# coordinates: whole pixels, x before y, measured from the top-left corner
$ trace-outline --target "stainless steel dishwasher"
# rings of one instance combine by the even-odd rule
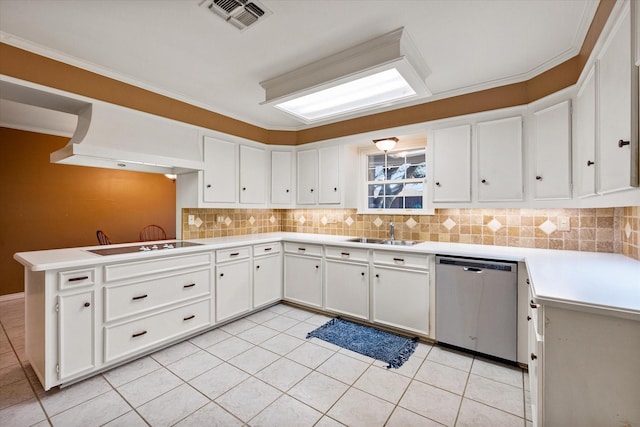
[[[515,362],[517,358],[517,263],[499,261],[443,256],[436,256],[436,338],[439,342],[506,360]]]

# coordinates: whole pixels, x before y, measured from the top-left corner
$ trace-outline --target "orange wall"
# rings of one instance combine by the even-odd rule
[[[114,242],[137,241],[140,228],[152,223],[163,226],[170,237],[175,237],[175,184],[162,175],[66,165],[51,164],[48,158],[50,153],[66,145],[68,138],[47,135],[4,128],[0,128],[0,156],[3,160],[0,175],[0,295],[23,292],[23,270],[21,265],[12,258],[14,253],[23,251],[97,245],[96,229],[104,229]]]

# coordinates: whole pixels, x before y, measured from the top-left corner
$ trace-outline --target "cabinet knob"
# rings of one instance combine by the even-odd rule
[[[311,193],[315,191],[314,190],[313,188],[311,189],[310,190]]]
[[[85,302],[84,305],[84,307],[90,307],[91,305],[91,303],[89,302]]]
[[[286,193],[289,193],[290,190],[288,189],[286,189]]]
[[[529,321],[533,318],[531,316],[527,316],[527,321]]]
[[[207,184],[206,187],[207,188],[211,188],[211,184]]]
[[[481,183],[486,184],[487,182],[487,180],[486,179],[482,179],[481,182]]]
[[[531,360],[536,360],[537,358],[537,356],[533,353],[532,352],[530,356]]]
[[[337,192],[337,187],[334,187],[333,191],[336,192]]]
[[[537,175],[535,178],[536,180],[540,181],[542,180],[542,176]]]
[[[438,188],[439,187],[441,186],[440,182],[435,182],[435,184]]]
[[[618,142],[618,147],[622,148],[623,147],[629,145],[630,145],[630,141],[625,141],[621,139]]]
[[[528,277],[526,280],[526,284],[529,285],[530,285],[530,280]]]
[[[260,266],[258,265],[257,264],[256,269],[260,269]]]
[[[376,274],[375,277],[378,278],[381,276],[378,274]]]
[[[533,309],[537,309],[538,307],[538,306],[532,299],[529,304],[532,310]]]
[[[365,276],[365,272],[361,272],[361,276]]]
[[[224,275],[224,273],[220,273],[220,275],[218,276],[223,277]]]
[[[242,187],[242,191],[246,191],[246,187]]]
[[[319,269],[319,265],[316,265],[315,268],[318,269]]]
[[[588,160],[587,162],[587,166],[590,166],[595,164],[595,162]]]

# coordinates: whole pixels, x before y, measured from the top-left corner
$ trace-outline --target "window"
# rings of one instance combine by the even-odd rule
[[[367,154],[367,209],[399,210],[410,209],[424,209],[424,184],[426,173],[425,148],[403,151],[371,154]]]

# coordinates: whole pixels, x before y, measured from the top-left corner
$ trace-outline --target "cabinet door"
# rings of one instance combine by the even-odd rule
[[[373,283],[372,287],[373,297],[373,320],[378,323],[409,330],[429,335],[429,279],[428,272],[390,268],[376,266],[373,270]]]
[[[536,135],[534,151],[534,173],[533,178],[534,198],[540,200],[567,199],[571,198],[571,140],[570,101],[565,101],[534,113]]]
[[[523,199],[522,167],[522,117],[515,117],[505,119],[480,123],[477,126],[478,178],[478,201],[482,202],[501,201],[518,201]]]
[[[316,195],[317,193],[317,150],[306,150],[297,152],[297,204],[315,204],[317,199]]]
[[[631,74],[630,17],[628,9],[622,19],[618,21],[612,35],[607,41],[596,63],[598,84],[598,111],[599,135],[597,147],[598,151],[597,172],[599,193],[606,193],[630,188],[631,176],[631,144],[620,146],[619,141],[630,141],[631,131]]]
[[[60,296],[58,300],[58,305],[59,369],[59,376],[61,380],[95,368],[95,309],[94,292],[90,291],[77,294]]]
[[[319,182],[318,186],[319,192],[319,204],[339,204],[341,200],[340,163],[340,146],[322,148],[318,150],[318,164]]]
[[[338,261],[326,261],[325,286],[325,309],[348,315],[365,320],[369,320],[369,283],[368,264],[347,263]]]
[[[239,262],[219,265],[217,268],[216,293],[216,318],[217,322],[225,320],[249,311],[251,308],[251,299],[250,260],[245,260]]]
[[[467,202],[471,201],[471,129],[469,125],[435,130],[433,134],[433,157],[430,165],[433,170],[432,194],[434,202]]]
[[[596,150],[596,80],[595,76],[596,72],[595,66],[590,71],[580,88],[576,96],[574,106],[574,135],[573,139],[576,156],[576,192],[579,197],[584,197],[591,196],[596,194],[595,182],[596,182],[596,160],[595,156]]]
[[[204,202],[214,202],[235,203],[237,191],[237,145],[231,142],[223,141],[208,137],[204,137],[204,161],[205,165],[204,176],[204,185],[203,194]]]
[[[265,150],[257,148],[241,145],[240,148],[240,203],[265,204],[266,154]]]
[[[321,258],[311,257],[304,257],[292,255],[285,255],[284,266],[284,298],[291,301],[320,308],[322,307],[322,277]]]
[[[254,260],[254,275],[253,298],[253,307],[256,308],[282,299],[282,270],[281,255],[272,256],[256,257]]]
[[[271,202],[274,204],[291,204],[292,200],[292,152],[286,151],[271,151]]]

